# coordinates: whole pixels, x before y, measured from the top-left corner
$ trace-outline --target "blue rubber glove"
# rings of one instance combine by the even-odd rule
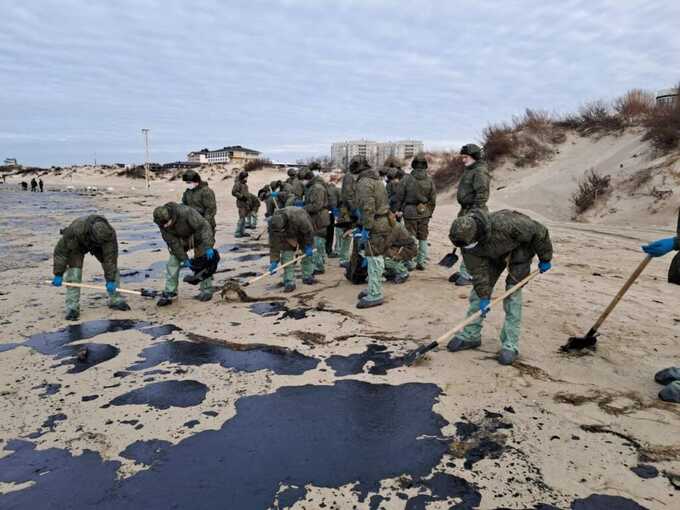
[[[642,246],[642,250],[649,255],[653,257],[658,257],[663,256],[675,249],[677,238],[675,237],[671,237],[657,240],[649,244]]]
[[[304,252],[305,256],[309,257],[313,256],[313,251],[314,253],[313,247],[312,245],[308,245],[304,247]]]
[[[181,267],[186,268],[191,268],[191,263],[190,259],[186,259],[182,262]]]
[[[106,284],[106,288],[107,292],[111,295],[115,293],[117,289],[117,286],[115,281],[107,281]]]
[[[550,262],[546,262],[540,261],[539,262],[538,266],[540,273],[544,273],[548,271],[552,268],[552,266]]]
[[[360,232],[360,239],[365,242],[366,241],[368,241],[370,237],[370,231],[363,228],[362,228]]]
[[[363,257],[361,263],[361,268],[367,268],[368,264],[367,258],[365,257]]]
[[[490,299],[486,298],[482,298],[479,302],[479,309],[481,312],[481,316],[484,317],[488,314],[490,305]]]
[[[205,253],[206,256],[208,260],[212,260],[214,257],[215,253],[213,248],[209,248]]]
[[[340,217],[340,212],[338,208],[332,208],[331,211],[332,214],[336,219]]]
[[[279,265],[279,261],[273,261],[269,264],[268,269],[269,273],[273,275],[278,267]]]
[[[62,275],[57,275],[53,277],[52,285],[56,287],[60,287],[62,285],[63,279]]]
[[[293,204],[296,207],[300,207],[300,208],[304,207],[304,201],[300,199],[296,199]]]
[[[272,191],[271,193],[271,197],[273,198],[277,198],[279,196],[279,192],[275,191]]]

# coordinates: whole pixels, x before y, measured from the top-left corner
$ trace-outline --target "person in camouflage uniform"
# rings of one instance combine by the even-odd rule
[[[289,177],[286,181],[290,188],[294,196],[293,200],[293,204],[298,206],[302,206],[304,199],[305,192],[304,185],[298,177],[299,171],[293,168],[290,168],[287,173]]]
[[[214,234],[216,230],[216,223],[215,219],[217,208],[215,194],[210,188],[207,182],[202,181],[199,174],[193,170],[187,170],[182,177],[183,181],[187,184],[187,188],[184,192],[182,198],[181,203],[194,209],[201,214],[211,226]]]
[[[357,209],[358,222],[359,228],[355,229],[354,235],[360,249],[364,252],[368,267],[368,288],[359,295],[358,309],[383,305],[384,299],[382,282],[385,265],[383,255],[387,249],[387,239],[391,231],[388,215],[389,209],[387,193],[384,185],[377,172],[373,170],[365,158],[359,157],[355,165],[351,166],[352,170],[358,173],[355,192],[355,205]]]
[[[392,276],[392,282],[396,284],[405,283],[409,276],[409,273],[405,263],[417,255],[418,250],[416,241],[410,234],[403,224],[393,219],[395,218],[390,218],[391,230],[387,238],[386,243],[387,249],[384,260],[386,275]]]
[[[330,223],[330,218],[328,208],[328,194],[327,189],[322,177],[314,174],[312,170],[307,169],[300,172],[299,176],[305,187],[304,208],[309,215],[315,228],[314,241],[314,274],[325,274],[326,240],[326,234],[327,228]]]
[[[461,207],[457,217],[465,215],[476,209],[488,212],[487,203],[489,198],[490,180],[487,165],[482,159],[482,149],[475,144],[467,144],[462,147],[460,152],[465,168],[458,185],[457,199]],[[449,281],[459,286],[465,286],[472,285],[472,279],[464,261],[462,261],[459,270],[449,277]]]
[[[473,288],[470,293],[467,317],[481,310],[484,317],[488,311],[493,289],[502,272],[507,268],[506,289],[511,288],[529,275],[532,259],[538,255],[540,272],[550,270],[553,250],[548,230],[544,225],[519,212],[508,210],[503,210],[489,214],[479,208],[466,215],[458,217],[452,224],[449,236],[454,245],[461,249],[465,262],[473,278]],[[498,359],[502,365],[512,364],[518,356],[522,313],[522,289],[504,299],[505,321],[500,335],[501,349]],[[483,317],[467,326],[449,342],[448,349],[453,352],[480,347]]]
[[[404,172],[399,168],[391,167],[388,172],[387,177],[386,191],[387,191],[390,210],[395,214],[399,212],[398,205],[399,191],[401,183],[401,180],[404,176]]]
[[[427,172],[428,164],[426,158],[419,154],[413,160],[411,165],[413,170],[410,175],[405,176],[397,192],[396,205],[399,212],[403,217],[408,231],[418,240],[418,251],[415,261],[409,261],[407,268],[412,269],[425,270],[428,254],[429,223],[436,207],[436,187]]]
[[[343,231],[335,226],[340,216],[340,208],[341,198],[340,189],[332,182],[327,182],[328,204],[328,209],[330,213],[330,222],[326,237],[328,243],[327,246],[327,253],[330,258],[338,258],[339,256],[338,250],[339,246],[339,241],[338,237],[343,235]],[[331,238],[335,241],[335,245],[331,242]]]
[[[209,223],[194,208],[171,202],[156,208],[153,212],[153,220],[159,227],[162,237],[166,243],[170,254],[166,267],[165,287],[157,306],[168,306],[177,295],[180,268],[185,267],[192,267],[187,251],[193,249],[195,258],[205,255],[207,259],[211,259],[215,256],[213,247],[215,242],[213,230]],[[200,301],[209,301],[213,296],[212,276],[200,282],[200,293],[193,297]]]
[[[343,176],[340,194],[340,203],[339,218],[335,218],[338,225],[335,235],[338,240],[338,245],[337,249],[339,257],[340,266],[346,269],[350,263],[350,254],[352,247],[352,237],[349,233],[356,222],[355,187],[359,161],[358,157],[354,157],[350,163]]]
[[[101,263],[106,281],[106,288],[109,295],[109,307],[114,310],[129,311],[130,307],[117,291],[120,280],[120,275],[117,264],[118,254],[118,246],[116,233],[105,217],[97,215],[90,215],[77,218],[67,227],[61,231],[61,237],[54,249],[53,258],[53,285],[59,287],[63,281],[70,283],[82,283],[82,271],[85,254],[90,253]],[[80,315],[80,288],[66,287],[66,320],[78,320]]]
[[[252,193],[248,192],[247,196],[248,208],[248,213],[245,220],[245,229],[255,229],[257,226],[257,215],[259,210],[260,204],[258,197]]]
[[[246,220],[250,212],[250,203],[248,186],[247,185],[248,173],[242,170],[237,177],[232,188],[232,196],[236,197],[239,217],[235,233],[235,237],[239,238],[244,237],[249,237],[249,234],[245,232]]]
[[[273,215],[270,224],[270,262],[269,271],[274,272],[279,265],[289,263],[295,256],[296,251],[299,247],[305,254],[301,264],[304,284],[311,285],[317,282],[313,276],[314,269],[313,248],[315,229],[309,214],[302,208],[292,206],[277,210]],[[295,268],[293,263],[283,269],[284,292],[291,292],[295,290]]]

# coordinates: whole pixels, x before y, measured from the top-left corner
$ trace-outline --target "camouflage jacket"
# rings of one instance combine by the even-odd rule
[[[414,169],[409,175],[405,176],[399,188],[396,203],[398,210],[402,211],[405,219],[422,219],[431,217],[436,206],[436,189],[432,180],[425,169]]]
[[[489,198],[490,178],[486,164],[482,161],[477,161],[473,165],[466,167],[458,184],[457,199],[461,207],[460,215],[465,214],[473,209],[478,209],[487,210],[487,202]]]
[[[339,188],[333,183],[327,183],[328,205],[328,210],[339,208],[341,199],[340,200],[341,192]]]
[[[188,259],[187,251],[193,248],[198,257],[214,246],[215,241],[212,227],[197,211],[190,207],[184,205],[171,203],[167,205],[173,219],[172,225],[167,229],[161,226],[159,228],[162,236],[168,247],[170,253],[181,261]]]
[[[280,233],[270,232],[270,261],[276,261],[280,260],[281,251],[295,251],[298,247],[303,248],[313,244],[313,238],[315,231],[312,221],[309,215],[303,208],[295,207],[286,207],[275,212],[274,215],[284,215],[287,219],[285,232]]]
[[[356,207],[359,211],[359,219],[358,223],[367,230],[374,231],[378,233],[386,234],[390,229],[389,223],[387,217],[389,210],[387,193],[384,185],[380,177],[376,171],[372,169],[368,169],[361,172],[356,183],[355,193]]]
[[[398,204],[400,189],[401,185],[401,181],[397,179],[392,179],[387,182],[386,186],[386,190],[388,195],[388,199],[390,210],[395,213],[399,211]]]
[[[412,237],[406,229],[403,223],[395,222],[394,226],[392,226],[386,242],[387,251],[386,252],[386,256],[398,261],[409,260],[417,255],[417,246],[415,238]]]
[[[107,281],[115,281],[117,269],[118,245],[115,230],[103,216],[95,215],[79,217],[67,227],[61,231],[62,236],[55,247],[53,255],[53,275],[62,275],[70,265],[70,261],[79,259],[88,252],[95,256],[101,263]],[[114,233],[110,241],[103,243],[98,243],[91,234],[92,224],[101,221],[105,222]]]
[[[216,226],[215,219],[217,208],[215,195],[206,182],[202,182],[194,189],[188,189],[184,191],[182,198],[182,204],[186,205],[193,208],[207,220],[214,230]]]
[[[305,202],[304,209],[309,215],[315,228],[315,232],[319,233],[325,230],[330,223],[330,219],[328,211],[328,194],[325,183],[321,177],[318,176],[313,178],[305,190]]]
[[[502,210],[489,214],[478,211],[473,213],[479,220],[479,224],[483,230],[482,237],[474,248],[468,249],[462,248],[465,265],[473,277],[474,289],[480,298],[490,298],[492,291],[492,268],[504,268],[510,260],[511,272],[514,268],[520,273],[527,273],[534,255],[538,256],[539,260],[549,262],[553,256],[553,249],[548,230],[544,225],[519,212],[508,210]]]
[[[297,199],[301,200],[304,199],[305,193],[305,188],[301,180],[296,177],[289,177],[286,181],[287,184],[289,184],[294,196],[293,200]]]
[[[354,175],[348,172],[344,176],[342,181],[341,192],[341,205],[346,208],[351,212],[356,208],[355,199],[355,195],[356,179]]]

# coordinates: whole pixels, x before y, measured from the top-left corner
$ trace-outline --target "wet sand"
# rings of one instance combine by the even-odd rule
[[[548,221],[556,252],[554,269],[526,287],[520,363],[502,368],[495,360],[503,311],[491,311],[480,350],[452,354],[440,349],[412,368],[397,362],[405,352],[443,333],[465,315],[467,292],[446,282],[449,272],[435,264],[449,250],[448,226],[458,210],[451,195],[442,195],[431,228],[431,263],[426,272],[414,272],[405,285],[385,284],[386,304],[378,309],[358,310],[354,307],[360,287],[347,283],[333,258],[319,284],[285,295],[274,277],[246,289],[262,303],[196,302],[190,298],[198,290],[181,282],[179,303],[159,310],[153,300],[130,297],[131,313],[111,312],[102,293],[82,291],[80,323],[71,326],[63,320],[63,290],[40,284],[51,277],[51,252],[59,231],[78,215],[97,210],[114,221],[121,244],[120,265],[126,287],[161,289],[167,251],[150,217],[153,207],[181,196],[181,182],[157,181],[147,195],[139,181],[86,175],[99,189],[114,188],[92,196],[0,192],[0,256],[0,389],[0,508],[32,508],[52,504],[54,508],[355,508],[359,509],[510,508],[675,508],[680,492],[680,406],[658,401],[654,372],[680,363],[678,336],[680,289],[664,282],[669,259],[653,261],[602,329],[597,351],[575,356],[558,352],[568,336],[584,334],[642,257],[639,244],[671,232],[671,228],[599,226]],[[236,210],[230,193],[232,180],[211,179],[219,204],[217,244],[223,257],[216,284],[236,275],[263,272],[268,260],[263,242],[233,239]],[[84,281],[101,284],[101,269],[94,258],[87,257]],[[255,191],[274,174],[269,171],[251,174],[251,189]]]

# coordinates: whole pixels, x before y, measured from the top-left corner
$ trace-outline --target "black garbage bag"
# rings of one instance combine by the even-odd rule
[[[354,284],[364,284],[367,280],[368,272],[366,259],[359,252],[358,246],[359,242],[354,241],[352,251],[350,258],[349,264],[345,271],[345,277]]]
[[[680,252],[678,252],[673,258],[670,265],[668,273],[668,282],[671,283],[680,285]]]
[[[183,281],[192,285],[197,285],[202,281],[212,276],[216,271],[220,260],[220,256],[218,250],[214,249],[214,255],[212,259],[208,259],[205,255],[191,259],[191,265],[192,273],[184,277]]]

